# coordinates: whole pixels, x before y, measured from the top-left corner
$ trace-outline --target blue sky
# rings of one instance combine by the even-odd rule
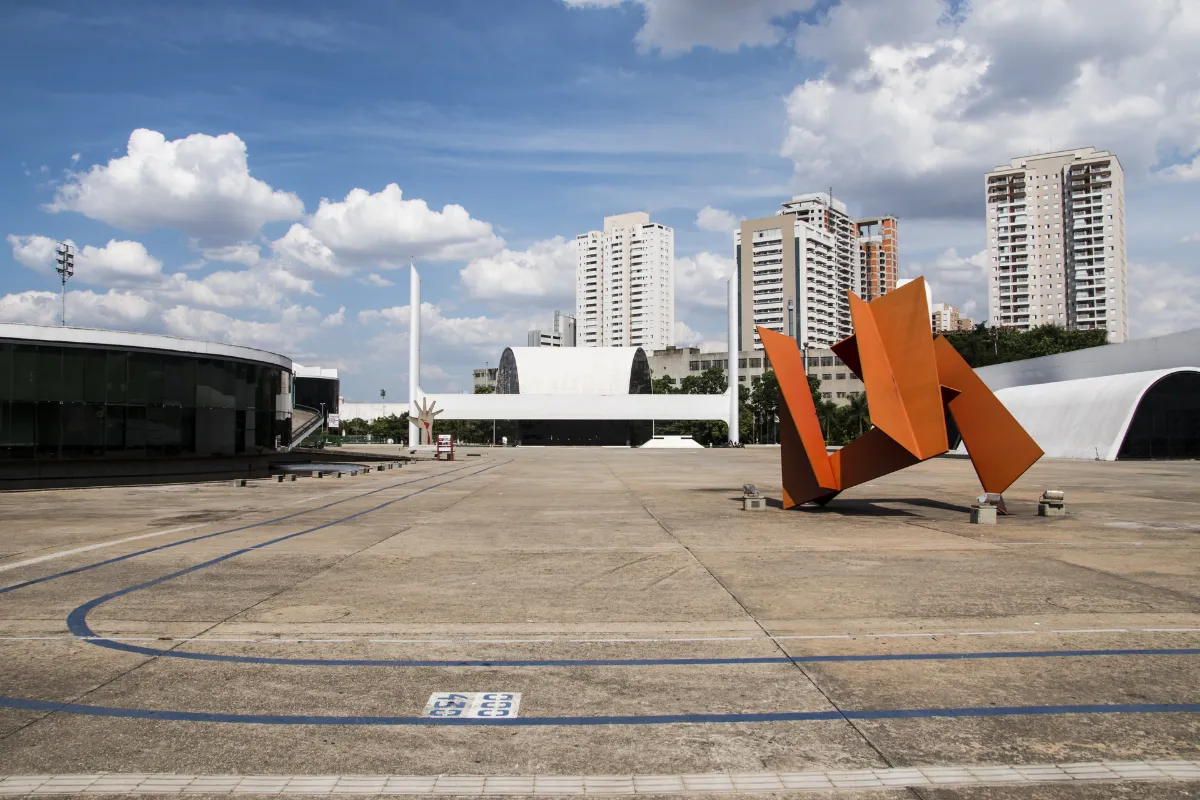
[[[505,3],[443,0],[405,3],[8,3],[0,13],[0,58],[6,125],[0,128],[0,214],[8,244],[0,257],[0,320],[55,323],[57,279],[48,263],[47,241],[68,238],[81,250],[68,310],[74,323],[219,339],[277,350],[304,362],[341,367],[346,397],[403,396],[407,259],[414,255],[425,277],[425,388],[451,391],[469,387],[469,371],[573,303],[570,240],[611,214],[641,209],[677,230],[679,344],[722,341],[721,277],[732,267],[729,221],[772,213],[791,193],[832,188],[855,211],[900,216],[902,272],[928,275],[937,296],[979,314],[984,302],[982,172],[1026,151],[1092,144],[1116,151],[1126,169],[1131,311],[1135,336],[1200,325],[1200,161],[1200,60],[1189,46],[1200,32],[1196,8],[1173,2],[1103,3],[1106,14],[1085,14],[1029,0],[983,0],[951,8],[936,0],[813,3],[808,0],[521,0]],[[1020,31],[1035,17],[1057,33],[1051,48]]]

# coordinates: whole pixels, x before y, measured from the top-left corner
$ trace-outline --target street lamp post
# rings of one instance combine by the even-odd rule
[[[325,403],[321,401],[320,405],[320,409],[322,421],[322,432],[327,435],[327,419],[325,415]]]
[[[74,274],[74,250],[73,246],[65,243],[59,242],[56,249],[57,256],[56,260],[58,265],[56,270],[60,276],[62,288],[62,324],[65,328],[66,323],[65,302],[65,287],[67,282]]]

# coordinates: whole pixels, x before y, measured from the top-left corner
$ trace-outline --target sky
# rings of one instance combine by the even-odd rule
[[[68,285],[68,323],[223,341],[284,353],[300,363],[339,368],[346,399],[407,396],[408,263],[423,274],[422,387],[428,391],[470,391],[471,373],[574,304],[574,235],[602,227],[603,216],[641,210],[676,230],[676,344],[724,347],[724,281],[733,270],[732,231],[740,219],[771,215],[791,194],[831,190],[855,214],[899,217],[901,276],[926,276],[935,296],[978,318],[986,317],[983,173],[1019,155],[1089,145],[1115,152],[1125,171],[1131,336],[1141,338],[1200,326],[1200,7],[1188,0],[448,0],[256,3],[11,2],[0,7],[0,226],[0,321],[58,324],[60,307],[53,243],[66,240],[76,247],[76,275]]]

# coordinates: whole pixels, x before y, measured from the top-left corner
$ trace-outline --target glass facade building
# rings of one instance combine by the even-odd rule
[[[37,341],[0,340],[0,459],[48,459],[170,457],[201,457],[269,453],[289,445],[291,429],[291,372],[280,364],[202,353],[105,346],[63,341],[51,342],[44,339]],[[142,336],[104,332],[107,339]],[[228,351],[258,352],[242,348],[222,347]]]

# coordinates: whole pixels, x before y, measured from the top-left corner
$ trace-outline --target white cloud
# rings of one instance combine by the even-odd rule
[[[112,290],[102,294],[89,290],[79,291],[68,291],[66,299],[68,325],[75,327],[85,327],[119,329],[136,329],[153,322],[155,309],[153,303],[134,293]],[[59,292],[27,291],[0,296],[0,321],[44,325],[57,325],[61,320],[62,301]]]
[[[271,247],[282,264],[287,268],[303,275],[310,275],[322,277],[343,277],[350,274],[351,270],[340,264],[332,250],[315,236],[311,230],[303,225],[297,223],[292,225],[284,236],[272,242]]]
[[[199,279],[191,279],[184,273],[174,273],[159,292],[164,301],[218,309],[246,308],[251,309],[266,309],[282,307],[290,294],[315,294],[313,282],[296,276],[275,266],[267,266],[238,271],[225,270],[211,273]]]
[[[731,233],[739,227],[739,219],[730,212],[710,206],[706,206],[698,212],[695,222],[696,226],[702,230],[714,232]]]
[[[494,255],[474,259],[459,273],[462,283],[472,297],[483,299],[500,299],[516,297],[533,298],[549,297],[565,299],[573,296],[575,274],[578,262],[575,240],[557,236],[551,239],[535,242],[527,250],[516,251],[505,249]]]
[[[789,31],[780,21],[812,7],[812,0],[682,0],[635,0],[644,9],[645,23],[634,38],[642,52],[658,50],[667,55],[681,54],[697,47],[707,47],[724,52],[733,52],[742,47],[771,46],[783,41]],[[565,0],[567,5],[577,7],[612,8],[622,5],[621,0]]]
[[[376,273],[371,273],[361,280],[364,284],[380,288],[390,287],[395,285],[393,281],[387,279]]]
[[[931,288],[933,302],[949,303],[968,315],[979,313],[980,322],[986,316],[988,283],[987,276],[987,249],[962,257],[955,248],[947,248],[932,261],[913,263],[904,269],[906,277],[924,277]]]
[[[327,328],[339,327],[343,325],[345,321],[345,307],[341,306],[337,311],[326,316],[320,323],[322,327]]]
[[[676,258],[676,305],[687,308],[703,307],[723,309],[727,307],[728,287],[727,282],[736,270],[735,259],[708,252],[701,252],[691,257]]]
[[[292,352],[300,341],[311,334],[311,329],[318,325],[321,319],[320,312],[311,307],[294,305],[282,309],[276,319],[265,321],[239,319],[216,311],[179,305],[163,310],[162,323],[166,332],[173,335],[204,340],[225,342],[277,352]]]
[[[820,26],[801,26],[797,41],[802,53],[824,61],[824,73],[797,86],[787,100],[789,128],[781,150],[806,186],[834,184],[847,196],[908,218],[977,216],[982,210],[979,178],[989,168],[1019,155],[1090,144],[1116,152],[1128,174],[1137,177],[1153,167],[1162,153],[1178,152],[1190,159],[1200,151],[1200,81],[1200,49],[1193,46],[1200,31],[1200,6],[1168,0],[1093,3],[1085,15],[1075,4],[1034,0],[980,0],[959,6],[957,18],[938,0],[861,0],[831,7]],[[1185,177],[1190,167],[1175,170],[1174,177]]]
[[[1161,175],[1167,179],[1185,181],[1200,180],[1200,153],[1189,163],[1182,163],[1170,166],[1161,171]]]
[[[198,133],[170,142],[158,131],[137,129],[130,136],[126,154],[75,175],[59,189],[49,211],[75,211],[117,227],[138,231],[159,227],[175,228],[199,237],[238,238],[253,235],[266,222],[295,219],[303,213],[303,204],[295,194],[275,189],[250,175],[245,144],[235,133],[212,136]]]
[[[1195,233],[1187,234],[1180,239],[1180,243],[1200,243],[1200,231]]]
[[[699,332],[692,329],[683,321],[677,319],[674,325],[675,341],[675,347],[698,347],[703,353],[727,352],[726,336],[722,334],[712,335]]]
[[[73,164],[78,162],[81,158],[81,154],[77,152],[78,153],[74,153],[70,156],[70,160]]]
[[[89,245],[76,249],[75,280],[83,283],[108,286],[121,285],[148,285],[156,283],[162,276],[162,263],[148,253],[144,245],[135,241],[110,240],[105,246],[99,248]],[[26,266],[44,274],[49,274],[55,269],[57,241],[38,235],[23,236],[9,235],[6,239],[12,247],[14,259]],[[67,240],[67,244],[75,246],[73,241]]]
[[[238,263],[248,266],[256,266],[261,260],[261,248],[257,244],[250,242],[240,242],[219,247],[203,248],[199,249],[205,260],[233,263]]]
[[[282,255],[296,258],[296,251],[301,251],[300,262],[313,269],[329,270],[329,265],[372,266],[395,268],[408,265],[411,260],[453,261],[465,260],[494,253],[503,248],[503,242],[494,232],[490,224],[473,218],[461,205],[446,205],[439,211],[432,210],[422,199],[405,200],[398,185],[393,183],[374,194],[358,188],[351,190],[342,201],[322,200],[316,212],[307,218],[304,225],[295,224],[284,238],[272,245]]]
[[[1200,327],[1200,274],[1171,264],[1163,263],[1150,264],[1131,261],[1128,265],[1128,302],[1130,314],[1130,330],[1132,338],[1152,337]]]
[[[422,342],[478,349],[482,352],[494,352],[497,358],[505,347],[524,344],[526,332],[536,326],[533,318],[507,316],[498,318],[485,316],[463,317],[445,317],[437,304],[421,302],[421,332]],[[357,321],[363,325],[382,324],[403,329],[401,333],[407,338],[410,307],[406,305],[358,312]]]

